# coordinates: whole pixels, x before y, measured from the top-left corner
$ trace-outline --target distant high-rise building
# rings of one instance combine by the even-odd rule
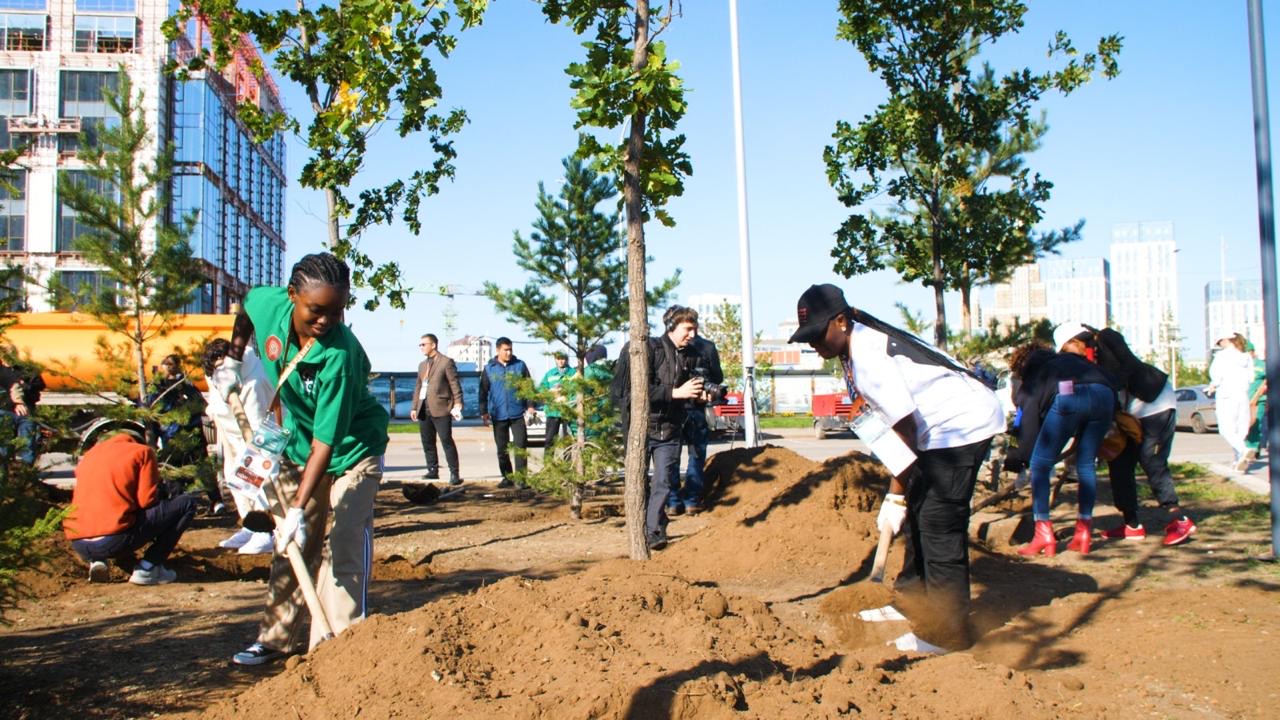
[[[174,5],[168,0],[0,0],[0,148],[28,147],[10,175],[16,194],[0,190],[0,248],[6,264],[22,266],[36,283],[9,288],[7,306],[12,310],[54,310],[44,287],[54,275],[70,289],[103,285],[102,268],[92,266],[75,248],[76,239],[89,229],[58,196],[59,179],[95,185],[76,153],[82,136],[93,142],[98,129],[119,121],[104,99],[104,89],[116,87],[119,67],[124,66],[136,92],[143,93],[143,115],[154,138],[137,158],[142,165],[154,164],[158,148],[171,141],[176,144],[173,214],[198,208],[200,225],[191,241],[195,255],[203,261],[207,281],[188,306],[191,311],[224,311],[253,284],[280,284],[284,251],[282,231],[284,147],[280,134],[265,144],[254,143],[233,112],[238,101],[256,101],[265,111],[281,107],[269,77],[259,78],[253,71],[262,61],[248,40],[238,44],[231,67],[224,71],[194,72],[190,80],[174,81],[163,68],[170,59],[190,54],[199,37],[199,20],[192,20],[193,39],[169,43],[161,27]],[[155,223],[143,232],[144,247],[153,242]],[[156,221],[171,222],[172,214]]]
[[[477,370],[481,369],[494,357],[494,339],[484,336],[474,336],[468,335],[450,343],[445,354],[457,363],[474,363]]]
[[[1077,321],[1099,328],[1108,326],[1111,312],[1110,291],[1110,270],[1108,261],[1103,258],[1053,258],[1040,260],[1040,278],[1044,284],[1047,304],[1047,317],[1055,326],[1064,322]]]
[[[1045,283],[1041,279],[1040,268],[1033,263],[1016,268],[1008,281],[994,285],[994,302],[990,308],[983,308],[980,320],[984,325],[994,319],[1003,330],[1013,326],[1015,321],[1027,323],[1047,316],[1049,310],[1047,300]]]
[[[1265,326],[1263,318],[1263,306],[1262,285],[1260,280],[1237,280],[1229,279],[1224,282],[1215,280],[1205,285],[1205,320],[1206,358],[1217,339],[1239,332],[1250,340],[1260,354],[1265,352]]]
[[[1117,224],[1113,227],[1110,264],[1111,278],[1111,308],[1112,324],[1122,332],[1134,353],[1142,357],[1152,356],[1163,357],[1171,343],[1178,343],[1176,328],[1178,324],[1176,247],[1172,221]]]

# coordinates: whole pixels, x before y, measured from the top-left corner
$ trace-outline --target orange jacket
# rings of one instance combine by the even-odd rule
[[[76,482],[73,493],[70,512],[63,524],[67,540],[96,537],[124,532],[136,522],[136,513],[159,500],[159,479],[157,458],[154,450],[125,434],[118,434],[96,445],[83,455],[75,470]]]

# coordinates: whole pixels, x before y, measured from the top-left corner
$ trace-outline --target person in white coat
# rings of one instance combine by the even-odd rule
[[[240,518],[255,509],[266,510],[263,499],[242,491],[228,481],[234,476],[237,460],[247,444],[234,413],[218,392],[208,392],[206,412],[217,427],[223,463],[222,484],[230,490]],[[239,396],[251,429],[256,431],[264,418],[272,398],[273,389],[255,352],[247,348],[241,371],[242,380]],[[238,550],[242,554],[271,553],[275,545],[271,532],[254,532],[242,527],[236,533],[219,543],[220,547]],[[221,364],[230,347],[229,341],[219,338],[211,341],[206,346],[202,364],[206,377],[211,376]]]
[[[1250,425],[1248,388],[1254,374],[1252,359],[1245,351],[1245,339],[1239,332],[1217,340],[1217,349],[1209,367],[1210,385],[1206,392],[1214,397],[1219,434],[1230,446],[1235,454],[1235,468],[1240,471],[1247,468],[1247,448],[1245,440]]]

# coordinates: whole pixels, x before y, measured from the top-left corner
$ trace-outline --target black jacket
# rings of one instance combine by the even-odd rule
[[[649,368],[649,422],[648,439],[655,441],[667,441],[679,437],[686,415],[686,400],[672,398],[672,391],[687,380],[692,356],[682,355],[667,336],[650,337],[647,344]],[[611,387],[611,393],[615,406],[621,410],[624,437],[629,424],[630,402],[630,343],[626,343],[620,353]]]
[[[1006,466],[1017,468],[1024,466],[1029,460],[1044,417],[1051,407],[1058,394],[1060,381],[1070,380],[1077,384],[1103,384],[1118,391],[1118,382],[1110,373],[1083,357],[1072,353],[1044,351],[1031,356],[1023,370],[1022,381],[1015,399],[1020,411],[1020,420],[1017,434],[1018,446],[1009,448],[1006,457]]]

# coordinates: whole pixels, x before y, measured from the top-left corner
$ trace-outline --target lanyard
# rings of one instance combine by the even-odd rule
[[[315,343],[314,336],[307,341],[279,374],[275,392],[268,407],[268,413],[275,414],[277,421],[282,423],[280,404],[280,390],[288,378]]]

